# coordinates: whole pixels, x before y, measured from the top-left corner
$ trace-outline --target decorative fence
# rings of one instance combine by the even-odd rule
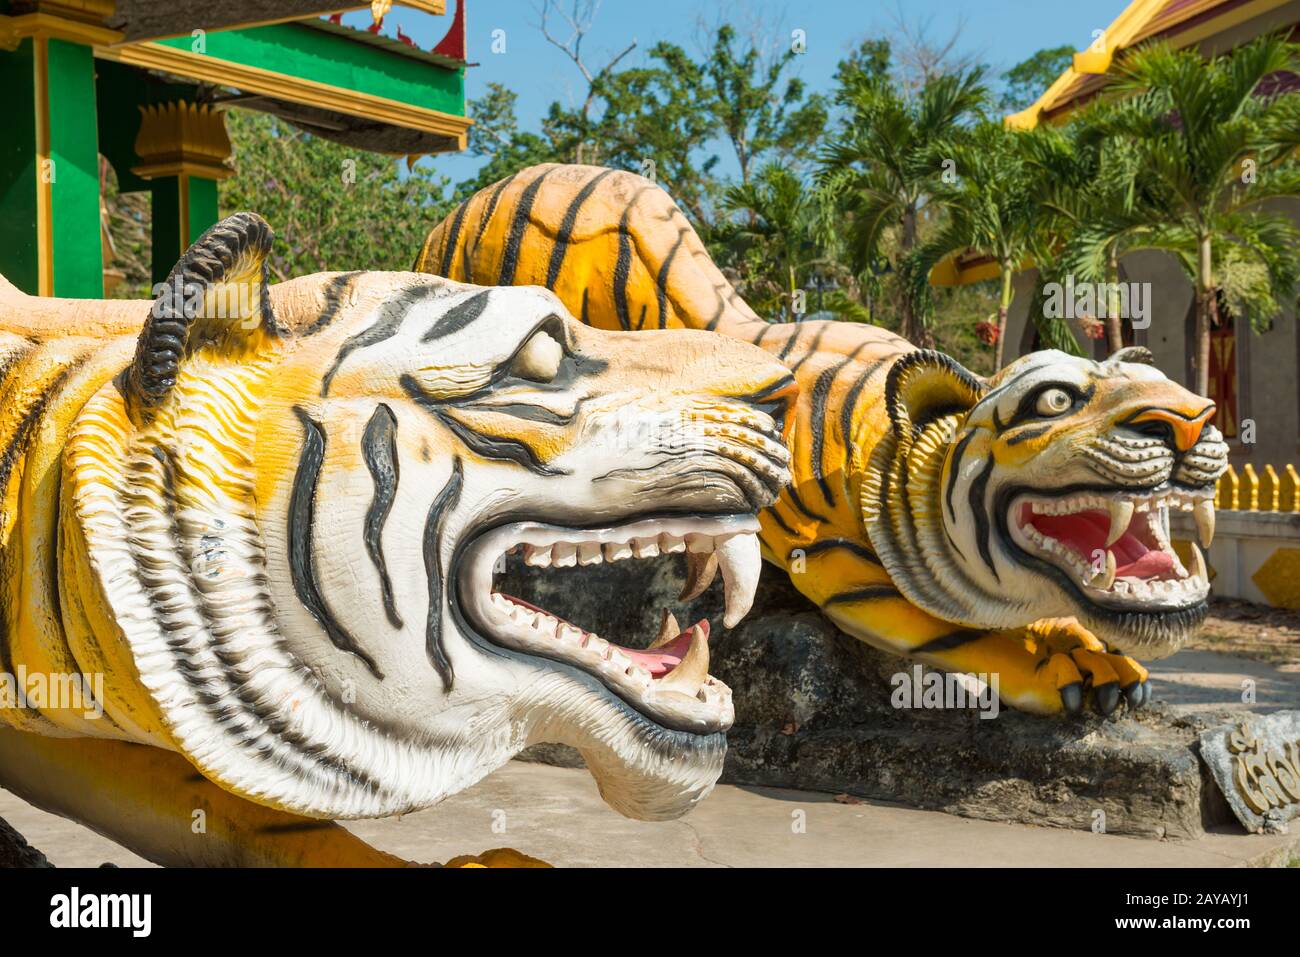
[[[1240,469],[1231,466],[1218,482],[1215,500],[1217,516],[1214,540],[1205,555],[1214,595],[1246,600],[1281,608],[1300,609],[1300,473],[1290,463],[1280,470],[1266,464],[1261,471],[1248,463]],[[1172,539],[1180,554],[1187,557],[1196,533],[1190,514],[1179,512],[1170,515]]]
[[[1240,473],[1231,465],[1216,485],[1215,505],[1217,510],[1236,510],[1254,512],[1300,512],[1300,475],[1294,465],[1288,463],[1280,474],[1271,464],[1266,464],[1262,475],[1248,462]]]

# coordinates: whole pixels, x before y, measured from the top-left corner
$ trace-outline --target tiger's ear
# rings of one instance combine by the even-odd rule
[[[907,354],[892,367],[886,382],[885,398],[893,430],[899,439],[910,441],[913,435],[938,417],[969,410],[988,390],[984,382],[947,355],[933,350],[919,350]]]
[[[238,213],[212,226],[180,258],[154,302],[137,343],[135,357],[125,376],[125,389],[130,405],[147,412],[163,401],[175,385],[179,371],[187,359],[200,348],[211,345],[229,351],[234,359],[269,338],[281,335],[272,312],[268,290],[268,259],[275,234],[262,218],[252,213]]]

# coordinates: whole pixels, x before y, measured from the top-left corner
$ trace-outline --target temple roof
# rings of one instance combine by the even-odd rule
[[[1117,57],[1129,48],[1150,40],[1162,40],[1176,47],[1198,46],[1207,54],[1221,53],[1253,37],[1300,23],[1300,0],[1134,0],[1085,50],[1075,53],[1072,64],[1030,108],[1005,118],[1009,127],[1027,129],[1045,121],[1052,123],[1095,96],[1108,82],[1106,74]]]

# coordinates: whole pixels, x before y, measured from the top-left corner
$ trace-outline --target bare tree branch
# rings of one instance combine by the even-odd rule
[[[581,111],[584,120],[588,117],[598,83],[612,71],[617,64],[637,47],[637,39],[633,39],[629,45],[610,59],[606,64],[594,73],[583,57],[581,47],[595,20],[601,5],[601,0],[573,0],[571,13],[565,11],[558,0],[544,0],[539,10],[541,32],[546,40],[564,53],[576,66],[587,83],[587,91]],[[552,33],[548,21],[552,12],[566,23],[570,32],[567,39],[562,40]]]

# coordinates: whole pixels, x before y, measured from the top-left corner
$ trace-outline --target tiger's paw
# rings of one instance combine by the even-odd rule
[[[1040,656],[1036,669],[1038,679],[1055,690],[1061,712],[1077,716],[1089,709],[1105,717],[1114,715],[1122,699],[1131,711],[1144,706],[1152,697],[1148,670],[1133,658],[1109,651],[1102,642],[1072,619],[1055,619],[1037,623],[1026,630],[1032,638]]]

